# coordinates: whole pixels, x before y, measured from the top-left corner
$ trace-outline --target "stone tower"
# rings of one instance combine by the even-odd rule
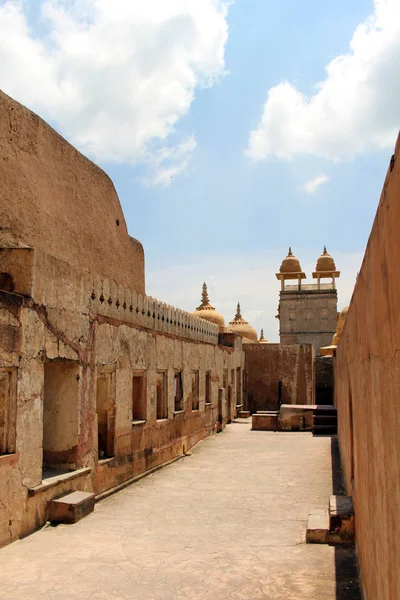
[[[333,258],[328,254],[325,246],[323,253],[318,259],[313,277],[318,282],[311,284],[305,284],[301,282],[307,277],[302,270],[299,261],[292,253],[290,248],[287,256],[283,261],[279,271],[276,276],[281,282],[280,298],[277,318],[280,320],[280,343],[312,343],[317,354],[319,354],[319,348],[330,344],[337,325],[337,294],[335,281],[341,274],[336,268]],[[330,283],[320,283],[324,279],[330,279]],[[286,283],[295,280],[296,284]]]

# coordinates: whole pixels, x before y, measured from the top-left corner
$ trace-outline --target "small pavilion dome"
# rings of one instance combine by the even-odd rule
[[[223,315],[216,311],[214,307],[210,304],[208,294],[207,287],[206,283],[203,283],[202,290],[202,299],[201,303],[192,314],[197,317],[201,318],[217,325],[218,325],[221,332],[225,330],[225,321]]]
[[[324,248],[322,255],[318,258],[315,271],[318,273],[329,273],[336,272],[336,268],[334,260],[331,255],[327,252],[326,245]]]
[[[261,332],[260,337],[258,341],[260,342],[258,343],[268,343],[268,341],[264,336],[263,329],[261,329]]]
[[[297,273],[301,275],[302,271],[299,260],[292,254],[291,246],[289,249],[288,254],[283,261],[280,267],[280,274],[292,274]]]
[[[237,307],[237,311],[235,316],[233,320],[229,323],[229,330],[241,336],[244,343],[254,343],[258,342],[258,338],[256,330],[245,320],[241,314],[240,303],[238,303]]]

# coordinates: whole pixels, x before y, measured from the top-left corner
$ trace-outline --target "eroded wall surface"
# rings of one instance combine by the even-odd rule
[[[242,381],[244,357],[238,336],[232,348],[218,345],[218,327],[167,305],[115,285],[111,280],[94,278],[86,271],[79,271],[55,258],[36,250],[29,297],[7,291],[0,292],[0,546],[30,532],[46,522],[48,502],[71,490],[93,491],[97,494],[184,453],[201,439],[222,429],[236,414],[236,397],[242,397],[236,383]],[[182,385],[180,403],[177,407],[177,380]],[[159,413],[158,403],[165,399],[165,412]]]
[[[128,235],[122,210],[112,182],[104,172],[82,155],[36,115],[0,91],[0,546],[31,532],[45,523],[49,501],[71,490],[94,491],[97,495],[182,454],[204,437],[218,431],[235,416],[237,399],[241,401],[244,359],[241,339],[230,340],[229,347],[219,344],[219,327],[145,295],[143,246]]]
[[[124,217],[113,183],[101,169],[80,153],[38,116],[0,91],[0,203],[1,209],[0,246],[30,246],[44,251],[77,267],[90,270],[92,274],[111,277],[119,283],[123,283],[139,293],[144,293],[145,287],[143,246],[137,240],[129,236]]]
[[[282,404],[314,404],[315,374],[314,363],[315,353],[311,344],[245,344],[243,348],[245,352],[246,386],[247,408],[252,412],[259,410],[277,410],[278,404],[278,386],[280,379],[282,382]]]
[[[388,600],[400,597],[400,521],[399,517],[400,497],[400,274],[399,266],[400,236],[400,144],[398,140],[395,153],[390,163],[369,241],[350,305],[346,323],[337,350],[335,381],[335,395],[338,412],[340,449],[348,493],[353,495],[356,518],[356,541],[366,598]]]

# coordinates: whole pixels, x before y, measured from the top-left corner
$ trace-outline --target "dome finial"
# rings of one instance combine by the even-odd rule
[[[204,281],[202,288],[202,304],[206,305],[207,304],[209,303],[209,300],[207,286],[205,282]]]
[[[242,317],[241,312],[240,304],[238,301],[237,307],[237,311],[235,317],[236,318],[238,319]]]
[[[195,309],[199,311],[204,309],[209,310],[214,310],[214,307],[210,304],[207,287],[206,283],[203,283],[202,290],[202,298],[200,306]]]
[[[288,256],[293,256],[291,247],[289,247],[288,254]]]
[[[326,245],[324,245],[323,255],[327,255],[327,252]]]

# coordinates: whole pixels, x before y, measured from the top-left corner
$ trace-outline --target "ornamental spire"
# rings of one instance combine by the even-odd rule
[[[243,317],[241,313],[241,309],[240,304],[238,301],[236,314],[234,318],[230,323],[231,324],[248,324],[248,323]]]
[[[204,310],[215,310],[215,308],[210,304],[209,299],[207,287],[206,283],[204,281],[202,288],[202,299],[201,303],[196,309],[197,311]]]

